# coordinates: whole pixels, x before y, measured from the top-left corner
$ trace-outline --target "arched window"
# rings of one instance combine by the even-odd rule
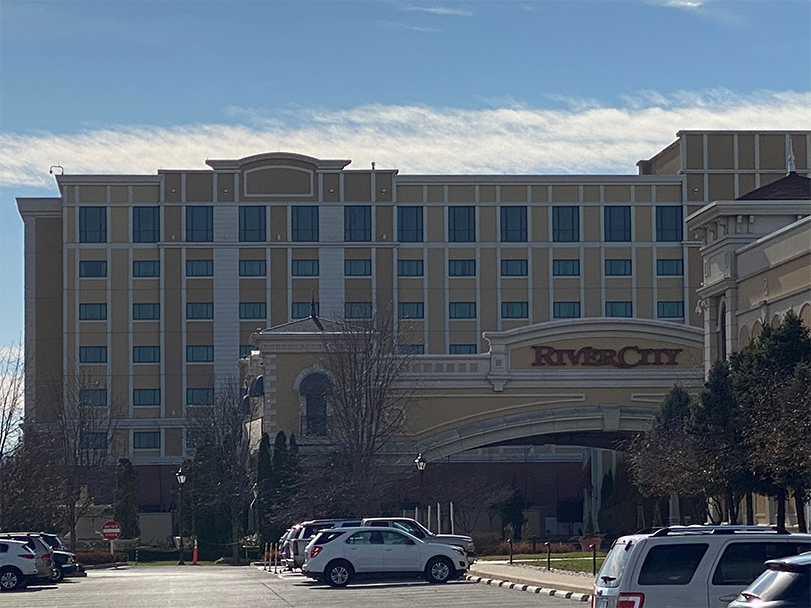
[[[325,436],[327,432],[327,406],[326,397],[333,387],[326,374],[315,372],[306,376],[302,381],[299,387],[299,392],[305,400],[305,420],[303,431],[305,435],[314,436]]]

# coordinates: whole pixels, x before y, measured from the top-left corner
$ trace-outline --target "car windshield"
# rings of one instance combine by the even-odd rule
[[[56,550],[64,550],[64,546],[58,536],[50,534],[42,534],[41,537],[50,547]]]
[[[802,572],[779,570],[767,570],[746,589],[745,595],[754,596],[765,602],[778,600],[797,599],[803,599],[808,600],[811,595],[811,571],[807,568]]]
[[[423,539],[427,537],[434,536],[433,533],[422,526],[417,522],[405,521],[392,521],[392,527],[400,529],[409,533],[418,538]]]
[[[610,588],[618,586],[630,558],[632,542],[615,543],[606,557],[603,565],[597,577],[597,584],[601,586]]]

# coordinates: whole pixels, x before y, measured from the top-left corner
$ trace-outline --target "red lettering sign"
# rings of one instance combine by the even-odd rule
[[[571,349],[556,349],[550,346],[532,346],[535,356],[532,366],[587,366],[591,367],[610,366],[626,369],[644,366],[678,365],[677,359],[678,355],[684,349],[652,348],[641,348],[636,345],[626,346],[618,350],[612,349],[598,349],[587,345],[577,350]]]

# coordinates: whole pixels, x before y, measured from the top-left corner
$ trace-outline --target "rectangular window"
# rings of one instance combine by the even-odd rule
[[[161,402],[161,393],[160,389],[133,389],[133,406],[160,406]]]
[[[213,276],[213,260],[186,260],[186,277],[208,277]]]
[[[96,388],[92,389],[79,389],[79,406],[106,407],[108,402],[108,393],[106,388]]]
[[[527,206],[501,206],[501,242],[527,242]]]
[[[267,240],[266,235],[266,206],[239,206],[239,242],[262,242]]]
[[[397,265],[398,276],[405,277],[412,277],[423,276],[424,268],[423,260],[398,260]]]
[[[365,205],[344,206],[344,241],[359,241],[364,242],[371,241],[371,206]]]
[[[404,355],[419,355],[424,354],[424,344],[403,344],[398,347],[400,353]]]
[[[213,206],[186,206],[186,241],[191,242],[213,242]]]
[[[632,302],[628,301],[614,301],[605,303],[605,317],[632,317]]]
[[[448,209],[448,240],[451,242],[474,242],[476,238],[475,207],[471,206],[450,206]]]
[[[132,316],[133,320],[160,320],[160,303],[134,303]]]
[[[449,347],[449,354],[456,355],[472,355],[477,353],[477,344],[450,344]]]
[[[452,319],[474,319],[476,316],[476,302],[449,302],[449,317]]]
[[[107,363],[107,346],[81,346],[79,349],[79,357],[80,363]]]
[[[135,260],[133,263],[133,277],[140,278],[151,278],[160,276],[160,262],[156,260]]]
[[[97,207],[79,207],[79,241],[82,243],[107,243],[107,206]]]
[[[371,260],[361,259],[347,259],[345,262],[345,276],[371,276]]]
[[[160,238],[160,210],[158,206],[136,206],[132,208],[132,241],[136,243],[152,243],[159,242]]]
[[[424,319],[424,302],[398,302],[398,319]]]
[[[638,585],[687,585],[691,580],[709,545],[705,543],[664,544],[656,546],[650,548],[640,569],[638,580]]]
[[[580,302],[554,302],[553,307],[553,318],[580,318]]]
[[[553,276],[579,276],[580,272],[580,260],[553,260]]]
[[[253,277],[266,276],[266,260],[239,260],[239,276],[244,277]]]
[[[250,356],[251,352],[253,348],[252,345],[239,345],[239,358],[244,358]]]
[[[514,259],[516,260],[501,259],[501,276],[527,276],[528,272],[528,263],[526,259]]]
[[[345,315],[347,319],[368,319],[372,317],[372,302],[345,302]]]
[[[528,318],[528,302],[502,302],[501,307],[501,317],[504,319],[524,319]]]
[[[291,260],[291,270],[292,276],[319,276],[319,260]]]
[[[630,276],[632,273],[632,263],[630,259],[605,259],[605,276]]]
[[[186,360],[188,363],[213,362],[214,358],[214,350],[213,345],[187,345],[186,350]]]
[[[79,261],[79,276],[82,278],[92,278],[107,277],[107,261]]]
[[[656,240],[659,242],[678,242],[682,240],[683,234],[682,206],[656,206]]]
[[[160,431],[133,431],[133,449],[160,449],[161,445],[161,435]]]
[[[553,214],[553,232],[552,237],[554,242],[579,242],[580,238],[579,231],[579,206],[556,206],[552,208]]]
[[[214,404],[214,389],[209,387],[204,388],[186,388],[186,405],[193,406],[209,406]]]
[[[133,363],[160,363],[160,346],[133,346]]]
[[[476,272],[476,260],[448,260],[448,272],[449,276],[475,276]]]
[[[87,450],[107,450],[107,436],[105,432],[81,432],[80,441],[81,448]]]
[[[291,206],[291,240],[295,242],[317,242],[319,239],[319,218],[317,206]]]
[[[106,303],[93,303],[91,304],[79,304],[79,320],[107,320],[107,307]]]
[[[266,302],[239,302],[239,318],[244,320],[257,319],[257,320],[262,319],[263,320],[267,318],[267,306]]]
[[[657,276],[683,276],[683,259],[657,259]]]
[[[631,235],[631,206],[604,206],[604,218],[605,242],[629,242],[632,240]]]
[[[683,301],[661,301],[657,303],[657,314],[658,318],[684,318],[684,306]]]
[[[310,317],[312,313],[312,302],[300,301],[302,302],[292,302],[291,319],[298,319]],[[317,317],[319,314],[319,303],[315,301],[315,313]]]
[[[213,302],[187,302],[186,307],[186,318],[189,320],[200,320],[213,319]]]
[[[403,242],[423,242],[424,238],[423,233],[423,206],[397,206],[398,220],[398,241]]]

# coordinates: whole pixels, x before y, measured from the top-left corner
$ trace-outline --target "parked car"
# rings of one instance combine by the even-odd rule
[[[54,574],[54,580],[58,581],[62,580],[65,576],[69,576],[81,571],[75,555],[66,548],[56,534],[46,533],[39,533],[43,540],[50,546],[52,553],[54,566],[56,570]]]
[[[0,540],[5,539],[17,540],[22,542],[34,552],[35,556],[35,563],[37,571],[35,578],[40,581],[51,581],[56,580],[56,573],[54,568],[52,555],[50,547],[42,538],[38,533],[4,532],[0,534]]]
[[[286,552],[287,556],[283,563],[288,567],[292,569],[297,568],[301,568],[304,562],[304,549],[317,532],[323,529],[342,527],[357,526],[361,524],[360,519],[322,519],[303,522],[293,527],[292,531],[286,541]]]
[[[0,539],[0,591],[10,591],[24,587],[29,581],[37,576],[36,556],[33,550],[29,547],[27,542],[8,539]]]
[[[788,556],[811,550],[811,534],[792,534],[774,527],[756,526],[674,526],[647,533],[624,536],[614,542],[596,578],[592,600],[594,608],[724,608],[763,572],[767,560]]]
[[[473,540],[470,536],[446,534],[435,534],[426,528],[414,519],[402,517],[393,517],[389,518],[364,518],[360,525],[378,527],[391,527],[402,530],[421,540],[430,543],[451,545],[460,547],[465,550],[469,564],[472,564],[476,557],[475,546]]]
[[[356,578],[371,577],[423,577],[430,583],[443,583],[462,576],[468,567],[467,556],[462,548],[449,545],[427,543],[399,529],[366,526],[320,531],[306,547],[302,572],[309,577],[322,580],[333,587],[344,587]]]
[[[740,596],[730,604],[728,608],[811,608],[811,552],[766,562],[766,570],[754,582],[741,592]]]

